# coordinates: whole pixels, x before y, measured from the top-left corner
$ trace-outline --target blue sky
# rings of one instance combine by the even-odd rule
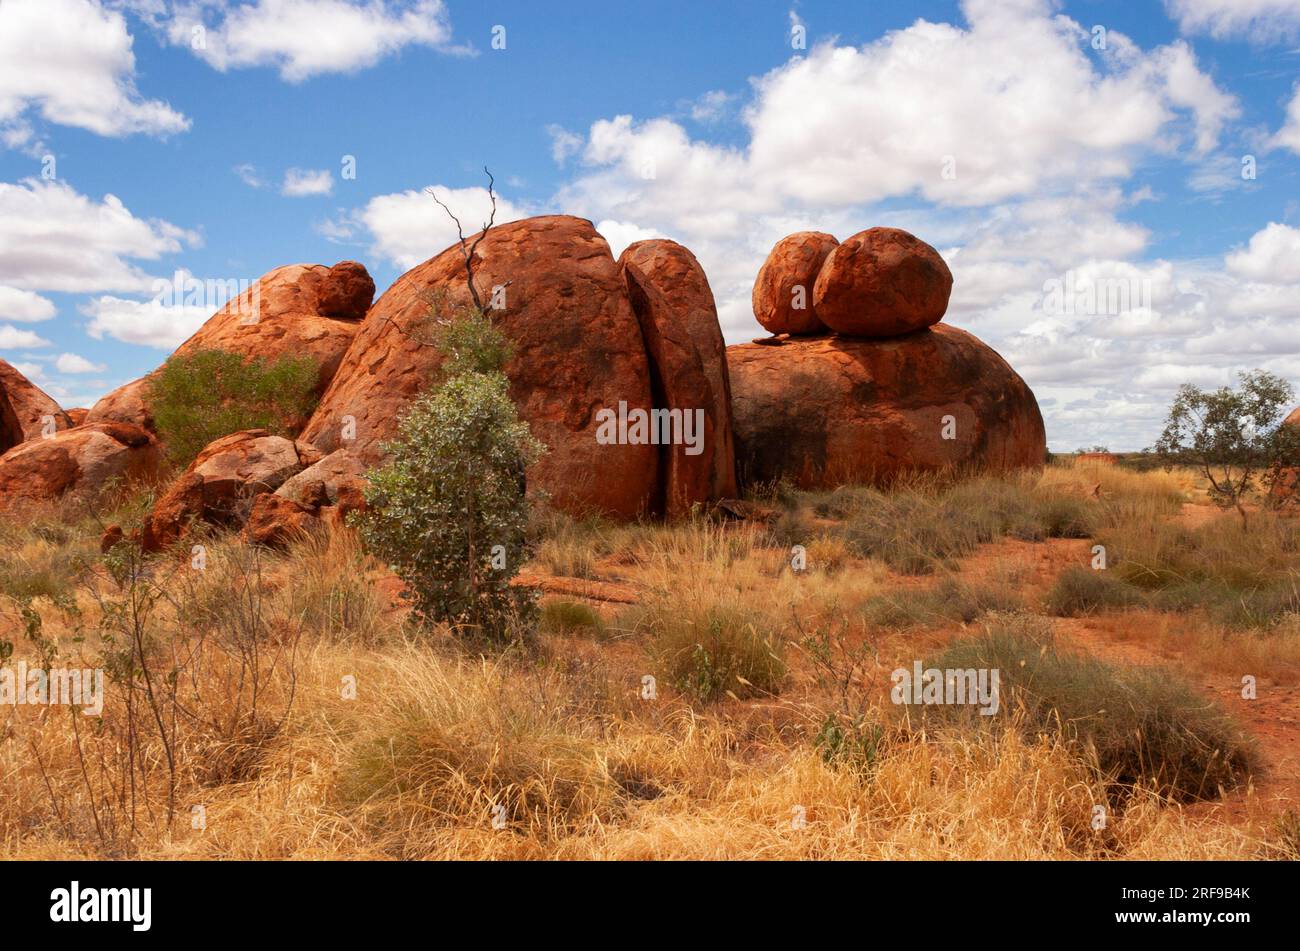
[[[159,284],[180,269],[201,280],[248,281],[283,263],[362,260],[382,289],[409,266],[444,249],[454,235],[422,189],[433,185],[471,219],[483,213],[482,165],[495,173],[506,217],[560,211],[592,218],[617,252],[637,236],[667,235],[693,248],[709,273],[729,342],[759,335],[748,306],[749,287],[768,248],[791,230],[827,230],[842,238],[874,224],[904,227],[938,247],[956,274],[949,320],[997,347],[1037,392],[1054,450],[1098,443],[1125,450],[1149,444],[1177,383],[1223,384],[1240,370],[1267,366],[1300,385],[1300,0],[856,2],[566,3],[561,14],[534,2],[310,0],[0,0],[0,353],[67,406],[82,405],[153,368],[221,302],[152,302]],[[1117,303],[1061,307],[1049,291],[1061,286],[1123,292]]]

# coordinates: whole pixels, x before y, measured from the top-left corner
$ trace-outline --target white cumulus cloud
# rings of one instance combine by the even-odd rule
[[[435,0],[260,0],[245,5],[217,0],[185,0],[170,5],[165,13],[153,18],[174,45],[185,47],[219,71],[253,67],[276,68],[284,80],[297,83],[322,74],[355,72],[413,45],[449,52],[462,52],[452,45],[452,31],[445,3]]]
[[[121,13],[96,0],[5,0],[0,5],[0,125],[5,143],[13,148],[28,143],[34,134],[27,116],[38,115],[48,122],[85,129],[103,136],[121,136],[134,133],[161,135],[185,131],[190,121],[162,100],[144,98],[136,89],[133,38]]]
[[[153,260],[199,242],[198,235],[165,221],[138,218],[115,196],[110,194],[97,201],[80,193],[65,183],[28,178],[16,183],[0,182],[0,284],[21,290],[76,292],[119,291],[143,292],[151,286],[151,280],[132,260]]]

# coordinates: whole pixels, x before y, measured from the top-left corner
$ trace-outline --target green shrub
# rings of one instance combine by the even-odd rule
[[[417,618],[425,623],[448,622],[458,634],[480,634],[496,640],[508,637],[534,608],[532,595],[509,584],[525,560],[528,505],[525,493],[525,470],[544,450],[518,416],[508,392],[508,381],[501,369],[483,369],[503,362],[509,351],[502,334],[480,314],[463,311],[453,317],[445,333],[456,342],[443,367],[452,372],[435,391],[418,399],[400,423],[398,439],[384,446],[391,462],[369,475],[368,508],[354,517],[367,548],[390,565],[406,584]]]
[[[999,671],[999,716],[982,716],[970,705],[937,705],[924,707],[926,717],[977,723],[1009,717],[1026,735],[1059,734],[1095,760],[1120,793],[1141,783],[1152,787],[1160,794],[1182,801],[1209,798],[1240,783],[1255,765],[1255,753],[1247,735],[1214,704],[1171,673],[1152,667],[1115,667],[1086,654],[1067,653],[1056,649],[1049,622],[1026,615],[992,615],[982,636],[955,643],[924,666],[942,669],[987,669]]]
[[[247,429],[264,429],[279,435],[295,435],[315,407],[318,372],[316,361],[309,357],[285,356],[269,362],[259,357],[248,360],[237,354],[219,350],[206,350],[168,360],[148,387],[147,401],[169,459],[177,466],[187,466],[204,446],[224,435]]]
[[[596,637],[603,636],[605,629],[605,624],[599,613],[588,605],[579,602],[561,600],[546,602],[541,606],[539,628],[542,632],[565,635],[574,634],[583,634]]]
[[[1056,579],[1046,598],[1046,608],[1049,614],[1060,617],[1072,617],[1094,613],[1101,610],[1127,608],[1143,603],[1143,594],[1109,572],[1076,565],[1066,569]]]

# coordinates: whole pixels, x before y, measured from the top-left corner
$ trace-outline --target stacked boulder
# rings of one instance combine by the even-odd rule
[[[746,485],[787,479],[801,488],[826,488],[849,482],[885,483],[906,472],[972,468],[1001,470],[1041,465],[1046,456],[1045,430],[1035,398],[1026,384],[997,353],[970,334],[942,323],[954,279],[937,250],[899,228],[872,228],[837,244],[833,236],[805,231],[778,241],[759,273],[753,292],[754,315],[775,337],[728,348],[738,474]]]

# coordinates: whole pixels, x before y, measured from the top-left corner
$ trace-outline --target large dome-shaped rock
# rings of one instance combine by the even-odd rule
[[[528,472],[529,488],[544,490],[564,510],[632,517],[653,506],[658,464],[656,445],[607,444],[597,441],[601,409],[617,410],[621,400],[630,407],[651,407],[650,376],[640,330],[609,247],[589,221],[569,216],[544,216],[493,227],[476,247],[474,262],[477,288],[484,302],[503,305],[488,311],[516,348],[507,368],[511,396],[534,435],[550,449]],[[431,296],[446,310],[471,304],[461,249],[456,245],[404,274],[374,304],[301,438],[327,453],[346,447],[368,466],[382,459],[381,442],[395,436],[398,421],[413,400],[432,386],[442,357],[429,342],[427,319]]]
[[[0,358],[0,454],[27,440],[45,436],[72,426],[72,422],[55,401],[26,378],[19,370]]]
[[[687,513],[693,503],[736,496],[730,388],[725,345],[718,322],[716,306],[707,278],[691,251],[667,238],[633,242],[620,257],[633,309],[640,324],[650,362],[657,407],[703,410],[704,426],[702,452],[690,456],[680,444],[670,447],[664,488],[665,510],[669,517]]]
[[[827,488],[846,483],[884,483],[905,472],[967,467],[1000,470],[1043,464],[1046,450],[1044,425],[1035,398],[1026,384],[996,352],[967,332],[945,325],[902,337],[869,341],[842,337],[792,338],[777,346],[739,344],[728,349],[739,474],[744,485],[787,479],[802,488]]]
[[[242,522],[254,496],[274,492],[290,477],[321,458],[309,445],[298,445],[292,440],[257,429],[241,431],[219,438],[204,448],[186,470],[169,487],[146,518],[141,533],[141,543],[146,551],[158,551],[182,536],[192,521],[199,520],[216,525],[228,525]]]
[[[820,232],[806,231],[791,234],[777,242],[760,269],[752,291],[752,308],[758,322],[771,333],[800,335],[826,333],[828,328],[817,316],[814,307],[814,293],[816,281],[826,259],[839,243],[832,235]]]
[[[272,270],[220,309],[171,355],[169,360],[207,350],[224,350],[251,359],[257,356],[270,362],[286,356],[313,358],[318,368],[317,392],[323,393],[336,372],[372,300],[376,287],[363,265],[346,260],[331,267],[320,265],[289,265]],[[99,400],[90,410],[86,421],[119,420],[150,428],[154,422],[147,401],[148,384],[156,372],[120,387]]]
[[[161,451],[154,437],[142,428],[120,423],[82,424],[47,437],[39,436],[17,445],[0,456],[0,508],[9,508],[19,502],[51,499],[69,492],[95,493],[116,479],[124,483],[153,480],[161,469]]]
[[[953,282],[951,271],[935,249],[911,234],[896,228],[872,228],[850,237],[831,251],[821,268],[814,287],[813,306],[817,318],[829,328],[843,335],[878,337],[901,335],[937,324],[946,311]]]

